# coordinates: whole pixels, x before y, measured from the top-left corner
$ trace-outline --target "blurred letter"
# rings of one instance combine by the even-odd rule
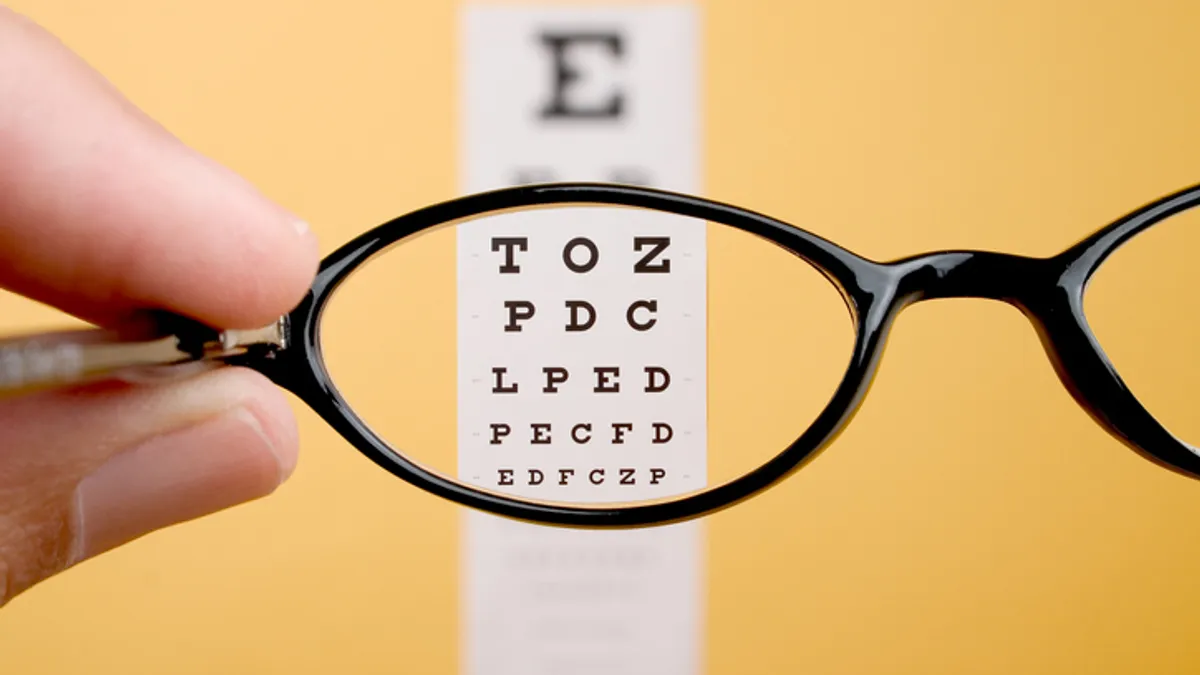
[[[551,101],[542,109],[541,116],[546,119],[561,118],[618,119],[623,112],[624,96],[620,91],[614,92],[605,104],[591,107],[572,104],[568,99],[568,87],[581,78],[581,73],[569,64],[568,52],[573,46],[591,43],[604,47],[615,60],[620,60],[623,52],[621,36],[615,33],[589,33],[555,34],[544,33],[541,37],[542,43],[549,49],[553,63],[553,92]]]

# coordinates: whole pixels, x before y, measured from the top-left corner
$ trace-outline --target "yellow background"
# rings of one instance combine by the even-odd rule
[[[900,317],[874,389],[852,427],[815,462],[774,491],[709,520],[704,658],[709,673],[1183,673],[1200,671],[1200,582],[1200,486],[1140,459],[1093,425],[1058,383],[1025,319],[1007,306],[976,301],[947,301],[917,306]],[[1131,208],[1200,178],[1200,100],[1193,74],[1200,48],[1192,36],[1200,8],[1189,2],[834,2],[707,0],[703,7],[705,193],[790,220],[876,259],[953,246],[1049,255]],[[458,673],[457,510],[376,470],[300,404],[304,459],[292,481],[273,498],[154,535],[45,583],[0,612],[0,671],[7,673]],[[9,4],[45,24],[184,140],[231,166],[314,225],[327,251],[360,231],[411,209],[455,195],[456,2],[208,2],[23,0]],[[0,303],[4,329],[46,322],[46,311],[7,296]]]

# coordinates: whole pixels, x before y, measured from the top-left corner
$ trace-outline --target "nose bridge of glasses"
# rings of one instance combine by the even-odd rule
[[[893,266],[898,276],[899,295],[909,303],[930,299],[953,298],[984,298],[1022,305],[1032,296],[1045,279],[1046,261],[1015,255],[982,251],[945,251],[918,256],[895,262]]]

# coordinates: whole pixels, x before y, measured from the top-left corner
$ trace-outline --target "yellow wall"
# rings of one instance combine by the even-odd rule
[[[1199,485],[1143,461],[1097,428],[1060,387],[1024,318],[994,302],[946,301],[916,307],[902,315],[867,405],[834,447],[780,488],[708,521],[706,660],[712,675],[774,673],[1179,673],[1200,671]],[[1200,6],[1185,1],[835,2],[706,0],[704,6],[706,193],[793,221],[871,257],[886,258],[935,248],[974,247],[1037,255],[1052,253],[1127,209],[1200,178],[1200,97],[1193,82],[1200,46],[1192,37]],[[457,673],[457,510],[376,470],[298,403],[304,446],[298,473],[274,498],[151,536],[46,583],[0,611],[0,673],[330,673]],[[396,214],[455,195],[455,2],[324,2],[106,0],[20,0],[9,3],[50,28],[183,139],[234,168],[315,226],[327,249]],[[1,297],[3,329],[47,323],[54,315],[15,298]]]

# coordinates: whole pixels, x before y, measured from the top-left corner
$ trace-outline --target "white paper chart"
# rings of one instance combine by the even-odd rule
[[[664,214],[574,207],[501,215],[460,226],[458,234],[458,472],[461,479],[487,488],[533,498],[581,502],[640,500],[699,489],[706,484],[706,245],[704,225]],[[488,4],[464,9],[461,29],[461,188],[469,193],[522,183],[570,180],[637,183],[694,193],[700,190],[698,16],[690,5],[545,8]],[[515,675],[591,673],[694,675],[700,673],[701,585],[701,525],[696,522],[628,532],[576,531],[531,526],[468,511],[463,550],[463,662],[466,675]]]

